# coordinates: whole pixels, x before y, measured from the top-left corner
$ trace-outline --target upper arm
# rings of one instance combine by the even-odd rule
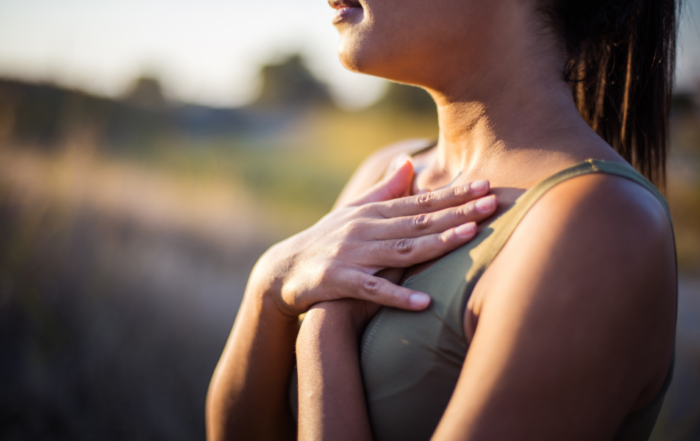
[[[413,139],[399,142],[385,147],[370,155],[358,168],[348,182],[342,191],[335,204],[334,208],[341,206],[353,200],[363,193],[379,181],[384,175],[392,161],[399,154],[409,154],[417,149],[426,145],[428,141],[420,139]]]
[[[529,212],[481,279],[473,295],[479,321],[455,392],[436,433],[436,438],[483,439],[577,439],[607,439],[612,437],[623,418],[642,403],[647,404],[661,387],[672,357],[675,322],[675,262],[671,228],[667,215],[657,200],[640,186],[624,179],[603,175],[589,175],[565,182],[550,190]]]

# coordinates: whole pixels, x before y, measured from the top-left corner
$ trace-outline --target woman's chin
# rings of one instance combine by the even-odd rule
[[[361,67],[367,63],[363,63],[362,49],[360,44],[354,39],[341,37],[341,39],[338,48],[338,56],[341,63],[345,68],[353,72],[361,73],[365,73]]]
[[[400,75],[395,66],[402,63],[396,63],[397,60],[392,60],[388,54],[375,45],[368,45],[361,40],[341,40],[338,50],[338,56],[341,63],[346,69],[353,72],[382,78],[393,81],[405,82],[404,75]]]
[[[362,72],[360,67],[361,65],[357,57],[353,56],[349,54],[343,52],[339,52],[338,54],[340,62],[346,69],[352,72],[361,73],[365,73]]]
[[[382,76],[382,65],[386,63],[388,54],[383,50],[384,46],[381,42],[376,39],[372,38],[372,33],[370,29],[353,29],[353,32],[341,32],[338,48],[338,57],[345,68],[353,72],[377,76]]]

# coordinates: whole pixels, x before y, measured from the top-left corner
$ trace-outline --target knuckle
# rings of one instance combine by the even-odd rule
[[[347,236],[354,236],[359,234],[363,232],[365,228],[364,222],[357,219],[352,219],[345,225],[344,229]]]
[[[452,195],[455,197],[461,197],[467,194],[469,192],[468,191],[464,186],[460,185],[460,186],[453,187],[452,191]]]
[[[377,209],[377,204],[373,203],[369,203],[371,204],[367,204],[360,206],[356,209],[356,213],[361,216],[364,217],[368,217],[372,215]]]
[[[431,216],[430,216],[426,214],[420,214],[415,216],[411,219],[411,220],[413,227],[417,228],[418,229],[425,229],[429,228],[432,222],[431,221]]]
[[[474,213],[475,209],[475,203],[473,202],[469,202],[469,203],[460,207],[459,214],[460,214],[465,217],[470,215]]]
[[[430,209],[434,204],[435,200],[435,196],[433,192],[427,192],[417,196],[417,201],[418,205],[426,209]]]
[[[371,295],[375,295],[380,290],[381,284],[379,280],[374,278],[366,278],[362,283],[362,288],[364,292]]]
[[[404,289],[396,289],[391,293],[391,297],[393,297],[395,304],[400,305],[407,304],[410,296],[410,292]]]
[[[413,251],[415,243],[414,239],[410,238],[405,238],[393,242],[393,246],[395,251],[401,255],[408,255]]]
[[[451,239],[452,235],[450,231],[446,231],[442,233],[438,235],[437,234],[436,240],[437,244],[441,246],[444,245],[449,244]]]
[[[395,200],[388,200],[390,201],[385,201],[368,204],[364,206],[364,211],[360,212],[362,216],[372,218],[387,218],[391,217],[391,211],[395,204]]]

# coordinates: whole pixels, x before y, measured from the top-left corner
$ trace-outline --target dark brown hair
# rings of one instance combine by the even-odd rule
[[[668,123],[675,66],[678,0],[548,0],[544,8],[546,18],[564,38],[568,54],[565,76],[571,85],[578,111],[591,127],[622,156],[658,187],[665,184],[665,170],[668,147]]]

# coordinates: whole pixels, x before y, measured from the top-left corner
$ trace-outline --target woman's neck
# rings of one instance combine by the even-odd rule
[[[614,152],[588,126],[578,113],[569,85],[564,78],[565,50],[551,33],[537,28],[533,18],[516,8],[505,10],[499,17],[500,26],[489,30],[482,41],[455,48],[450,57],[425,64],[425,75],[419,82],[432,96],[437,105],[440,130],[438,146],[433,153],[426,172],[418,178],[422,187],[435,188],[448,184],[460,171],[465,178],[472,177],[492,179],[499,173],[509,173],[508,164],[517,164],[520,169],[536,165],[545,172],[568,162],[593,156],[601,157]],[[546,162],[549,166],[541,167]]]
[[[508,164],[517,164],[521,168],[543,163],[558,164],[582,160],[592,156],[604,156],[604,150],[612,150],[589,128],[576,109],[569,86],[563,79],[539,78],[520,78],[514,81],[510,80],[499,84],[485,84],[476,89],[468,88],[461,93],[430,91],[437,104],[440,130],[439,140],[428,167],[419,179],[418,186],[422,188],[437,188],[447,184],[459,174],[463,176],[493,179],[499,174],[508,173]]]

